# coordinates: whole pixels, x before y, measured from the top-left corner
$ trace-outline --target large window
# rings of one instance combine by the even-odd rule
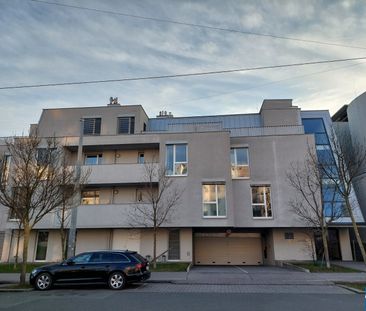
[[[84,135],[100,135],[101,131],[101,118],[85,118],[84,121],[84,129],[83,131]]]
[[[250,174],[249,167],[249,163],[248,148],[241,147],[239,148],[232,148],[231,151],[231,170],[232,178],[249,178]]]
[[[337,180],[339,177],[339,173],[333,154],[324,123],[322,118],[304,118],[302,121],[304,128],[306,134],[314,134],[315,140],[317,158],[319,163],[323,166],[326,171],[328,176],[323,176],[322,181],[323,207],[323,212],[326,217],[338,217],[342,216],[345,217],[349,216],[345,205],[344,198],[339,193],[332,181],[328,177]]]
[[[135,126],[135,117],[119,117],[118,120],[118,134],[134,134]]]
[[[102,164],[103,155],[101,154],[87,154],[85,155],[84,164],[87,165],[98,165]]]
[[[203,217],[226,217],[226,192],[224,184],[202,184],[203,210]]]
[[[86,205],[100,204],[100,192],[96,190],[91,190],[93,191],[83,191],[82,194],[81,200],[81,204]]]
[[[252,201],[253,217],[256,218],[271,218],[272,216],[271,202],[270,193],[270,187],[268,186],[251,186],[252,196]]]
[[[50,234],[46,231],[39,231],[38,234],[37,240],[36,255],[35,260],[43,261],[46,260],[47,249],[48,241],[48,234]]]
[[[183,176],[187,175],[187,166],[188,162],[187,157],[187,144],[168,144],[170,145],[166,145],[166,163],[167,175],[174,175]]]

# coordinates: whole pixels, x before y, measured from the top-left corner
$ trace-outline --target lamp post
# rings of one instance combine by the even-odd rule
[[[81,201],[80,184],[81,173],[82,157],[83,142],[84,124],[84,120],[82,117],[80,120],[80,132],[78,148],[76,168],[76,183],[75,188],[77,189],[76,202],[76,206],[71,209],[71,221],[68,239],[68,243],[67,256],[69,258],[75,255],[76,237],[77,214],[77,208]]]

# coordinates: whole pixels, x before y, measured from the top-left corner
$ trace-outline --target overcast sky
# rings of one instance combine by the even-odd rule
[[[117,12],[241,30],[245,31],[364,47],[358,49],[308,43],[191,27],[69,8],[23,0],[0,0],[0,87],[17,85],[112,79],[209,71],[366,56],[366,1],[287,1],[283,0],[273,1],[221,1],[126,0],[122,1],[62,0],[48,0],[55,2]],[[267,70],[198,77],[137,81],[41,88],[0,90],[0,137],[27,132],[30,123],[37,123],[43,108],[90,106],[102,106],[108,104],[110,96],[118,97],[121,104],[142,104],[150,117],[154,117],[161,110],[171,111],[175,116],[180,116],[258,112],[263,99],[290,98],[303,109],[329,109],[331,114],[366,90],[366,65],[364,61]]]

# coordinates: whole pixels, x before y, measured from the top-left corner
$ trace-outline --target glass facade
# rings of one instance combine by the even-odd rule
[[[318,162],[322,164],[334,177],[338,177],[338,171],[329,140],[328,135],[326,131],[324,123],[322,118],[303,118],[302,121],[304,128],[305,134],[314,134],[315,139],[316,151],[318,159]],[[334,184],[332,180],[327,178],[324,176],[322,181],[323,185],[322,189],[323,191],[323,196],[324,212],[325,216],[330,217],[336,215],[340,215],[345,216],[344,200],[338,193]]]

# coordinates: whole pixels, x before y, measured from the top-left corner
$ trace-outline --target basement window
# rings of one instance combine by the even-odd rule
[[[294,238],[294,233],[292,232],[285,232],[284,235],[284,239],[287,240],[293,240]]]

